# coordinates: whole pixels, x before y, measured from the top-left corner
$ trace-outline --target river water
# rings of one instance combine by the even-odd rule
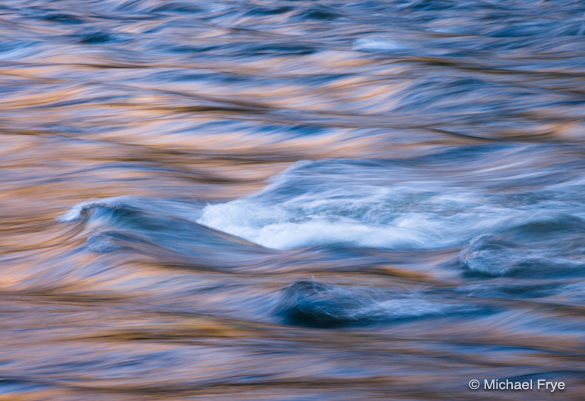
[[[321,1],[3,0],[0,11],[0,400],[318,400],[583,400],[585,380],[585,3],[571,0],[421,0]],[[473,391],[467,388],[470,379],[563,381],[567,387],[560,395],[544,391]]]

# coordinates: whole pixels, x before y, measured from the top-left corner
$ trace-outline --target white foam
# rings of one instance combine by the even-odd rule
[[[486,198],[473,191],[426,181],[413,182],[389,183],[387,170],[379,167],[346,165],[333,161],[330,167],[320,161],[314,164],[299,164],[286,171],[261,193],[253,196],[221,204],[209,205],[204,208],[198,223],[241,237],[269,248],[288,249],[309,246],[344,244],[365,247],[400,249],[418,249],[450,246],[459,244],[513,216],[517,211],[504,209],[489,204]]]

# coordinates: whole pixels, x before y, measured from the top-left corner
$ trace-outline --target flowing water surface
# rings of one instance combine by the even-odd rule
[[[0,400],[315,400],[583,400],[585,380],[585,2],[568,0],[413,0],[321,1],[5,0],[0,5]],[[567,386],[563,393],[469,391],[469,379],[562,380]]]

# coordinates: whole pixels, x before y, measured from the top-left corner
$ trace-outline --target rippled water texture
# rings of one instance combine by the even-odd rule
[[[585,389],[585,5],[580,1],[511,0],[233,1],[98,0],[4,1],[0,8],[0,400],[273,400],[277,401],[416,400],[582,400]],[[567,383],[564,393],[472,391],[466,387],[471,378],[560,380]]]

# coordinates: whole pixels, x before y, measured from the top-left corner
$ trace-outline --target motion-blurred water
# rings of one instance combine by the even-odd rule
[[[0,400],[493,400],[542,399],[583,400],[585,379],[585,2],[566,0],[422,0],[322,1],[4,0],[0,6]],[[472,378],[561,380],[567,383],[564,393],[472,391],[466,385]]]

